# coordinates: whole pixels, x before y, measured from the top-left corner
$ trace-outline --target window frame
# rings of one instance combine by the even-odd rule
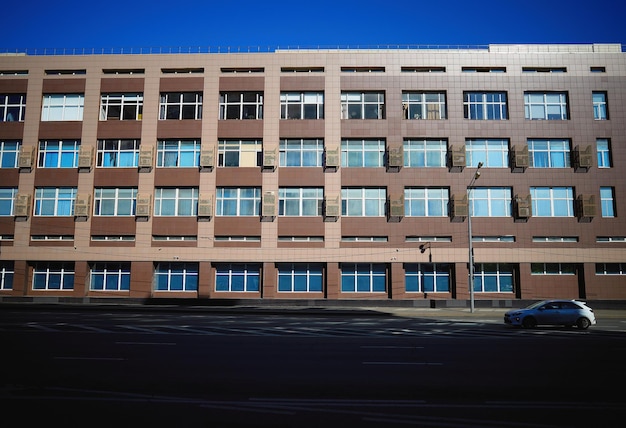
[[[24,122],[25,118],[26,104],[26,93],[0,93],[0,122]],[[17,114],[17,119],[15,118],[14,114]],[[19,99],[15,98],[19,97]]]
[[[347,217],[384,217],[386,213],[386,207],[387,191],[386,187],[342,187],[341,192],[342,216]],[[377,202],[374,210],[372,203]],[[374,192],[379,194],[374,198]],[[359,206],[355,205],[354,202],[358,203]],[[355,211],[361,214],[354,214]]]
[[[94,190],[94,208],[93,215],[97,217],[113,216],[118,217],[127,217],[136,215],[136,202],[138,187],[96,187]],[[105,206],[110,206],[105,210]],[[110,208],[111,201],[113,205]],[[105,215],[103,210],[107,212]],[[111,195],[111,190],[114,193]]]
[[[383,263],[341,263],[340,267],[341,271],[340,288],[341,293],[387,293],[387,265]],[[366,285],[358,279],[367,281]],[[382,277],[382,290],[380,282]],[[348,281],[352,283],[351,285]]]
[[[221,263],[215,265],[215,292],[229,292],[258,293],[261,289],[261,265],[257,263]],[[233,284],[233,279],[241,278],[241,288],[240,290],[237,283]],[[222,284],[225,277],[226,283]],[[223,278],[221,282],[219,278]],[[237,287],[232,287],[237,284]]]
[[[510,164],[510,144],[508,139],[482,138],[468,138],[465,142],[466,166],[471,167],[477,167],[481,161],[484,167],[495,168],[508,168]]]
[[[84,93],[77,93],[59,94],[55,93],[53,94],[43,94],[41,120],[42,122],[53,121],[83,121],[84,105]],[[60,110],[60,115],[56,114],[52,115],[52,113]]]
[[[159,262],[155,264],[154,273],[154,292],[197,292],[199,281],[199,263],[195,262]],[[172,287],[177,283],[173,283],[172,279],[180,279],[180,287]]]
[[[18,193],[18,187],[0,187],[0,217],[10,217],[14,216],[14,205],[15,199]]]
[[[18,168],[18,162],[19,156],[22,146],[22,140],[9,140],[0,140],[0,168]]]
[[[40,140],[38,146],[38,160],[37,164],[38,168],[46,169],[61,168],[78,168],[78,162],[79,152],[81,144],[81,140]]]
[[[51,290],[58,291],[71,291],[74,289],[75,271],[75,262],[38,262],[33,266],[32,283],[32,290],[43,290],[47,291]],[[55,287],[56,283],[51,281],[51,279],[55,278],[58,277],[58,287]],[[37,283],[43,280],[43,284],[39,284]]]
[[[530,186],[530,191],[532,203],[532,214],[536,217],[555,217],[559,218],[572,217],[575,215],[574,204],[574,188],[570,186]],[[545,206],[546,200],[550,205],[550,215],[546,215]],[[565,197],[555,197],[556,190],[560,193],[565,192]],[[555,215],[556,211],[562,212],[565,207],[566,215]],[[543,193],[548,192],[548,194],[539,196],[539,192]],[[544,201],[543,205],[539,205],[541,201]]]
[[[616,213],[615,188],[611,186],[601,186],[600,189],[601,214],[603,218],[612,218],[616,217]]]
[[[342,139],[341,144],[341,166],[348,168],[379,168],[385,166],[386,143],[385,139]]]
[[[341,119],[348,120],[381,120],[385,119],[385,91],[342,91],[340,96],[341,106]],[[372,114],[372,110],[377,113]],[[371,99],[375,96],[375,100]]]
[[[324,119],[324,91],[304,91],[300,92],[292,91],[283,91],[280,95],[280,102],[281,120],[317,120]],[[310,114],[312,109],[315,114]]]
[[[156,168],[198,168],[200,164],[201,142],[199,139],[159,139],[157,142],[157,153]]]
[[[611,138],[596,138],[597,167],[603,169],[612,168],[613,164],[612,157],[611,142]]]
[[[324,263],[276,263],[277,275],[277,293],[321,293],[324,289]],[[304,279],[304,284],[301,283]]]
[[[100,139],[97,141],[96,160],[96,168],[137,168],[139,159],[140,147],[141,143],[139,139]],[[130,165],[128,160],[131,160]]]
[[[203,99],[203,95],[202,91],[184,91],[182,92],[161,92],[159,100],[159,120],[202,120]],[[185,99],[191,96],[195,97],[194,100]]]
[[[138,121],[142,120],[143,104],[143,92],[131,92],[129,93],[102,93],[101,96],[99,121],[111,121],[115,120],[128,121]],[[115,116],[115,110],[119,108],[118,116]]]
[[[592,97],[594,120],[609,120],[608,96],[606,91],[592,91]],[[601,99],[596,98],[601,96]]]
[[[264,95],[263,91],[225,91],[220,92],[219,109],[219,120],[259,120],[263,119],[263,111]],[[249,99],[254,94],[254,100]]]
[[[528,138],[527,143],[529,158],[529,166],[532,168],[571,168],[571,140],[567,139],[549,138]],[[539,163],[547,163],[547,166],[537,166],[537,160],[542,160],[544,161]],[[535,147],[540,144],[546,144],[545,149]],[[543,153],[546,153],[542,158],[538,157]]]
[[[515,272],[516,268],[514,264],[510,263],[476,263],[474,271],[474,291],[478,293],[514,293],[515,287]],[[486,266],[495,266],[495,270],[488,271],[484,270]],[[489,279],[495,279],[495,283],[491,284],[486,281]],[[502,268],[510,268],[510,270],[505,270]],[[491,286],[487,289],[486,284]],[[494,284],[496,289],[492,289]]]
[[[404,188],[404,209],[406,217],[447,217],[449,214],[448,209],[449,205],[450,191],[449,187],[434,187],[413,186]],[[438,206],[439,210],[434,209]],[[424,214],[417,214],[422,212]]]
[[[403,119],[408,120],[443,120],[447,119],[447,95],[446,91],[402,91],[402,103]],[[428,99],[436,95],[438,100]]]
[[[472,217],[511,217],[512,213],[512,188],[505,186],[493,186],[489,187],[471,187],[468,193],[468,199],[469,209]],[[484,209],[481,209],[485,200],[487,204],[485,216]],[[502,192],[502,195],[494,195],[495,192]]]
[[[34,205],[33,216],[40,217],[69,217],[74,215],[74,209],[77,192],[77,187],[35,187],[35,201]],[[51,201],[53,205],[51,215],[48,206]],[[54,195],[50,195],[50,191],[54,191]],[[44,211],[49,214],[43,214]]]
[[[196,217],[198,213],[198,208],[199,188],[191,186],[175,187],[155,187],[154,192],[154,217]]]
[[[0,263],[0,290],[4,291],[5,290],[12,290],[13,288],[14,275],[15,273],[14,261],[6,260],[2,260]]]
[[[91,264],[90,263],[89,291],[117,292],[115,291],[130,291],[131,271],[131,262],[96,262]],[[97,284],[102,285],[97,287]]]
[[[449,293],[451,289],[451,264],[447,263],[404,263],[405,277],[405,293]],[[439,280],[446,280],[444,284]]]
[[[464,118],[470,120],[508,120],[508,103],[506,91],[465,91],[463,104],[464,108]],[[491,97],[498,97],[498,99],[490,98]]]
[[[263,142],[259,139],[223,139],[218,141],[218,167],[225,168],[250,167],[260,167],[262,162]]]
[[[261,194],[261,187],[216,187],[216,206],[215,215],[219,217],[233,217],[237,216],[248,217],[260,216]],[[224,214],[225,204],[230,203],[231,207],[235,208],[235,214]],[[230,196],[225,196],[226,191],[236,191],[234,195]],[[242,195],[242,193],[252,191],[252,195]],[[252,211],[245,209],[248,205],[252,208]],[[234,203],[237,205],[232,205]]]
[[[286,217],[313,217],[322,215],[322,206],[324,199],[324,187],[280,187],[279,192],[278,215]],[[297,208],[297,214],[286,214],[287,211],[294,212],[287,209],[294,206]],[[310,205],[314,204],[315,213],[310,213]]]
[[[298,139],[282,138],[279,143],[279,167],[319,167],[323,166],[324,140],[320,138],[306,138]],[[297,158],[297,162],[292,161]],[[314,158],[315,162],[310,161]]]
[[[417,139],[407,138],[403,140],[404,163],[404,167],[425,168],[443,168],[447,166],[448,139]],[[428,154],[435,154],[438,162],[434,163],[428,161],[436,158]],[[437,146],[437,149],[429,149],[429,146],[434,147]],[[420,164],[420,161],[423,156],[423,164]],[[416,159],[416,163],[412,161]]]
[[[524,104],[525,120],[570,120],[569,107],[569,97],[567,91],[526,91],[524,94]],[[560,101],[556,102],[550,101],[548,98],[558,95]],[[556,105],[559,110],[559,114],[551,113],[549,112],[550,108],[554,109]],[[541,116],[535,113],[535,112],[543,109],[543,113]],[[539,96],[543,97],[541,101],[535,98]],[[530,99],[535,96],[534,100]]]

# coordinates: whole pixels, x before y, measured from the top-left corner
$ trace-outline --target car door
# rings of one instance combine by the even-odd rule
[[[565,325],[574,325],[579,317],[580,309],[576,304],[569,302],[562,302],[560,311],[561,313],[561,323]]]
[[[537,309],[536,317],[538,324],[555,324],[559,323],[560,312],[558,303],[549,302],[541,306]]]

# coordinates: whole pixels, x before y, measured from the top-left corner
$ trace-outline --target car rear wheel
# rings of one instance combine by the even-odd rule
[[[522,324],[524,328],[535,328],[537,325],[537,321],[531,316],[530,316],[523,319]]]
[[[591,324],[590,320],[584,317],[582,317],[578,319],[576,323],[577,327],[582,330],[587,329]]]

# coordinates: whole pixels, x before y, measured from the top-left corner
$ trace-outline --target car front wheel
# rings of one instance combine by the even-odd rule
[[[576,323],[577,327],[582,330],[587,329],[591,324],[591,323],[588,318],[582,317],[578,319]]]
[[[537,321],[531,316],[530,316],[523,319],[522,324],[524,328],[535,328],[537,325]]]

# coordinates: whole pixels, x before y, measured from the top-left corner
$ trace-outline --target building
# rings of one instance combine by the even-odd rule
[[[538,299],[552,297],[603,300],[626,299],[626,121],[626,57],[620,45],[494,45],[477,49],[285,50],[249,53],[187,53],[31,55],[0,55],[0,298],[183,298],[436,300],[468,301],[472,246],[476,300]]]

